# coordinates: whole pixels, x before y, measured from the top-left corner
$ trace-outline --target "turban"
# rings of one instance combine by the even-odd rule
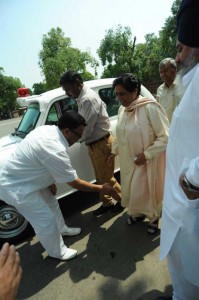
[[[190,47],[195,48],[199,48],[199,0],[182,0],[180,7],[177,14],[177,24],[178,40],[183,44]]]

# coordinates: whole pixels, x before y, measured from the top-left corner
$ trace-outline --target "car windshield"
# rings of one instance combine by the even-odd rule
[[[38,103],[33,103],[29,105],[27,110],[22,119],[18,127],[13,135],[21,136],[19,137],[24,138],[29,132],[35,128],[38,118],[40,114],[39,105]]]

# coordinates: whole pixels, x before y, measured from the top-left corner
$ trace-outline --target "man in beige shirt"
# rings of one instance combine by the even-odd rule
[[[159,67],[160,76],[164,83],[158,87],[157,92],[157,101],[159,102],[166,112],[169,120],[171,123],[172,116],[175,109],[178,105],[182,97],[184,90],[177,75],[177,68],[175,60],[171,58],[166,58],[160,62]]]

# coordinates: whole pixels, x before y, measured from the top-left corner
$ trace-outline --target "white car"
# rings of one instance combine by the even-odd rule
[[[43,94],[17,98],[17,101],[21,107],[28,107],[17,129],[11,134],[0,139],[0,167],[5,160],[15,148],[20,141],[32,130],[37,127],[43,125],[56,125],[58,120],[64,111],[73,109],[77,111],[77,105],[75,100],[66,96],[66,95],[62,88],[58,88],[44,93]],[[0,241],[3,242],[7,241],[12,243],[18,241],[26,236],[29,231],[29,224],[23,216],[13,207],[7,204],[0,199]],[[117,121],[117,114],[120,104],[116,97],[112,88],[112,83],[114,79],[110,78],[111,79],[105,79],[86,81],[84,84],[88,86],[98,93],[101,99],[106,103],[108,113],[110,118],[113,137],[115,134],[115,129]],[[73,167],[76,169],[79,177],[90,182],[94,182],[95,180],[93,169],[88,153],[87,147],[82,143],[75,143],[69,150]],[[57,184],[57,200],[76,191],[66,184]],[[147,89],[142,86],[141,91],[141,95],[148,97],[153,98],[152,94]],[[115,172],[119,170],[119,164],[116,159]]]

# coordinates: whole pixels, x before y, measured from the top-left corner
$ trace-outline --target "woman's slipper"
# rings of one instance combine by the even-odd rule
[[[144,221],[145,217],[146,216],[135,217],[129,216],[129,218],[127,220],[127,224],[129,225],[133,225],[140,221]]]
[[[153,222],[148,225],[147,232],[148,234],[152,235],[157,233],[159,229],[158,230],[158,226],[159,220],[157,220]]]

